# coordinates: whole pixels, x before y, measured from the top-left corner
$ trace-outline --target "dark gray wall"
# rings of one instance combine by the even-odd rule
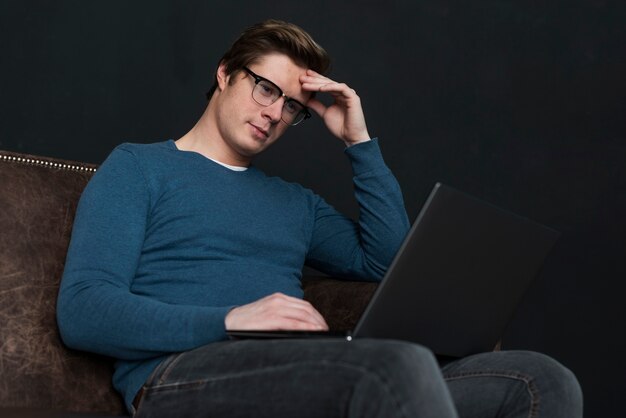
[[[193,124],[205,106],[203,93],[210,87],[216,60],[244,27],[268,17],[284,18],[305,27],[335,57],[333,77],[348,82],[362,97],[371,133],[381,137],[382,150],[403,188],[409,214],[415,217],[434,181],[442,181],[562,231],[562,237],[503,339],[505,348],[537,349],[555,357],[577,372],[586,395],[586,417],[614,416],[621,409],[618,399],[624,392],[625,313],[621,289],[625,277],[626,183],[623,165],[626,160],[626,11],[624,2],[564,0],[546,2],[490,1],[472,2],[437,0],[395,2],[349,1],[296,2],[281,0],[266,4],[252,1],[211,2],[193,1],[93,1],[0,0],[0,148],[100,163],[114,146],[123,141],[148,142],[182,136]],[[342,145],[325,133],[318,118],[292,130],[256,163],[264,169],[313,188],[339,208],[354,216],[357,208],[352,198],[350,172],[342,153]]]

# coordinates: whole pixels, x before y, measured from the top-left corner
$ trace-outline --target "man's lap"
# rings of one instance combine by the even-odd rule
[[[367,407],[369,416],[378,416],[372,410],[372,402],[381,408],[380,416],[385,416],[384,411],[403,409],[407,399],[414,398],[414,392],[422,393],[435,404],[433,412],[441,405],[440,417],[456,416],[448,414],[453,408],[435,358],[429,350],[418,345],[396,341],[370,340],[346,341],[342,339],[312,339],[308,340],[244,340],[215,343],[184,353],[171,356],[158,367],[144,387],[137,417],[150,416],[155,409],[176,411],[179,415],[191,414],[191,409],[209,410],[216,416],[261,416],[360,416],[360,410]],[[416,405],[408,405],[407,409],[412,410]]]
[[[411,397],[445,405],[450,394],[462,418],[495,416],[502,410],[510,411],[510,416],[576,417],[583,415],[580,388],[572,373],[554,360],[538,353],[523,351],[508,351],[485,353],[443,363],[440,369],[430,351],[419,345],[396,341],[374,340],[313,339],[309,340],[244,340],[219,342],[170,357],[160,365],[145,385],[141,403],[152,406],[140,406],[138,417],[144,417],[144,412],[155,407],[178,410],[182,402],[190,409],[199,398],[206,404],[198,409],[209,408],[217,416],[239,416],[262,407],[257,416],[272,416],[274,407],[282,413],[297,413],[302,417],[304,407],[314,416],[322,413],[326,416],[346,416],[348,410],[358,408],[359,402],[352,400],[355,385],[372,386],[369,391],[398,404]]]

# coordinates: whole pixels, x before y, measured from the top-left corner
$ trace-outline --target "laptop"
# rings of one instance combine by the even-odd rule
[[[557,231],[502,209],[443,184],[437,182],[367,307],[353,330],[324,332],[271,331],[229,331],[230,338],[303,338],[340,337],[350,341],[357,338],[379,338],[403,340],[424,345],[440,356],[461,357],[480,352],[492,351],[502,336],[506,326],[559,236]]]

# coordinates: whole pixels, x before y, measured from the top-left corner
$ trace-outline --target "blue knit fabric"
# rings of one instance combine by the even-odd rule
[[[355,223],[332,208],[321,198],[303,187],[266,175],[254,167],[242,172],[232,171],[196,153],[178,150],[172,140],[148,145],[124,144],[115,149],[90,181],[81,198],[77,212],[58,301],[57,316],[61,335],[68,346],[117,358],[114,386],[123,394],[128,405],[153,370],[165,356],[226,338],[224,319],[231,307],[249,303],[276,291],[302,298],[300,280],[302,267],[306,263],[333,276],[375,281],[381,278],[408,230],[408,222],[398,183],[384,163],[376,139],[345,149],[353,167],[355,191],[360,207],[359,223]]]

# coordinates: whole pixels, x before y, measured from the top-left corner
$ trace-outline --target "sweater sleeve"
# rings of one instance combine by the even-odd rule
[[[131,287],[141,253],[147,221],[150,214],[151,199],[148,187],[135,158],[129,151],[118,147],[103,164],[86,187],[79,202],[57,304],[57,320],[62,338],[69,347],[98,353],[125,360],[143,359],[166,353],[182,351],[225,338],[224,318],[229,308],[218,308],[167,304],[132,292]]]
[[[309,265],[335,277],[343,277],[364,280],[381,280],[408,231],[409,224],[399,184],[383,160],[377,139],[366,142],[345,149],[352,164],[354,176],[353,180],[356,199],[359,205],[359,220],[355,222],[340,213],[320,198],[317,203],[315,213],[315,223],[307,261]]]

